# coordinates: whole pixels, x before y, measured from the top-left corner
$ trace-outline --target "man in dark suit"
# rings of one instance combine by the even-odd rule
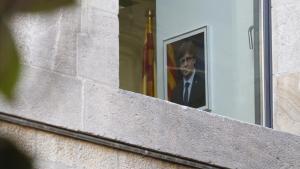
[[[179,104],[184,105],[191,107],[198,108],[204,106],[205,106],[206,102],[205,98],[205,76],[204,72],[197,71],[195,67],[196,61],[196,55],[197,53],[195,45],[190,41],[185,41],[187,42],[183,42],[179,49],[178,54],[178,62],[181,74],[182,75],[179,81],[177,81],[177,84],[173,91],[173,96],[171,99],[171,101]]]

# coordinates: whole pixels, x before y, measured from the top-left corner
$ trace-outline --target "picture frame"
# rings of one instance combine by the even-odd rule
[[[209,78],[208,55],[207,30],[207,26],[205,26],[200,28],[177,35],[163,41],[164,62],[163,66],[164,74],[163,85],[164,83],[164,95],[165,99],[172,102],[190,107],[196,108],[202,110],[209,110]],[[185,90],[187,80],[190,86]],[[188,91],[186,94],[185,91]],[[194,55],[191,57],[189,56]]]

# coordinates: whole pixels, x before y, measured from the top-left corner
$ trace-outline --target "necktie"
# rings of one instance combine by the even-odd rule
[[[185,83],[184,97],[183,99],[184,105],[188,105],[188,93],[189,91],[188,90],[190,83],[188,82]]]

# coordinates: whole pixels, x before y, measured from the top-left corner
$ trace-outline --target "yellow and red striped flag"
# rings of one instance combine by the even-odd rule
[[[173,91],[176,86],[176,71],[177,67],[176,66],[176,62],[175,58],[174,49],[172,44],[168,44],[167,47],[167,62],[168,72],[167,70],[168,76],[168,99],[169,101],[172,97]]]
[[[148,10],[147,13],[147,20],[145,32],[145,37],[143,53],[143,69],[142,73],[143,77],[142,80],[142,93],[149,96],[153,96],[153,98],[156,94],[155,79],[156,77],[155,72],[156,64],[155,66],[154,49],[153,30],[152,26],[153,20],[153,14],[151,10]]]

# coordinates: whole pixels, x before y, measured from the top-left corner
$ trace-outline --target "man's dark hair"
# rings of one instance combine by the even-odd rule
[[[185,54],[189,54],[193,56],[195,59],[197,52],[197,51],[196,47],[192,41],[188,40],[186,41],[184,41],[180,46],[178,52],[178,60],[184,56]]]

